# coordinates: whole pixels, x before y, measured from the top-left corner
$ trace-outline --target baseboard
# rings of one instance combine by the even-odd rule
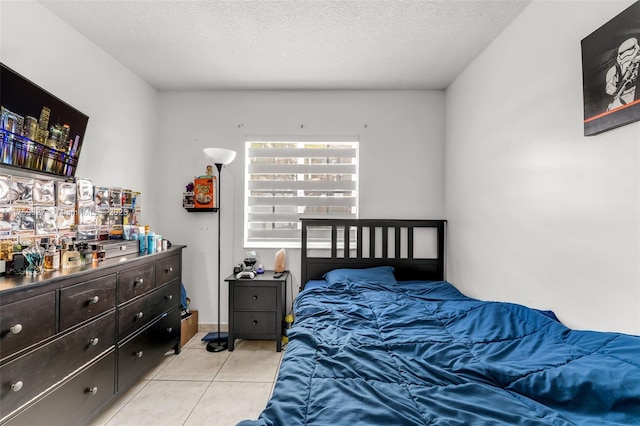
[[[218,330],[218,326],[217,323],[199,323],[198,326],[198,330],[201,332],[214,332]],[[228,332],[228,324],[224,323],[220,323],[220,331]]]

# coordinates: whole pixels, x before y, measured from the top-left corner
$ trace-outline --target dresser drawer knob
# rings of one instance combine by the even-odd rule
[[[144,316],[143,312],[140,312],[136,314],[135,317],[139,319],[140,319]]]
[[[99,296],[95,296],[90,299],[89,300],[90,304],[97,304],[99,301]]]
[[[172,327],[168,327],[167,330],[168,333],[172,333],[173,329]]]
[[[96,346],[99,342],[99,338],[96,337],[90,340],[90,345],[92,346]]]
[[[169,294],[171,295],[166,296],[166,299],[170,301],[171,300],[173,299],[173,295]]]
[[[135,356],[139,358],[142,358],[143,355],[143,351],[139,351],[135,353]]]
[[[134,285],[143,284],[145,279],[141,278],[139,279],[134,280]]]
[[[252,323],[254,326],[258,324],[258,321],[254,320],[253,322],[252,320]]]
[[[87,388],[87,393],[91,394],[92,395],[93,395],[97,394],[98,390],[98,387],[94,387],[92,388]]]
[[[168,267],[165,271],[167,273],[173,272],[173,268],[172,267]]]
[[[13,334],[18,334],[22,331],[23,327],[21,324],[15,324],[14,326],[10,327],[10,332]]]
[[[258,298],[257,294],[256,296],[255,294],[252,298],[252,300],[256,301]]]
[[[21,381],[19,381],[11,385],[11,389],[15,392],[17,392],[21,390],[23,386],[23,382]]]

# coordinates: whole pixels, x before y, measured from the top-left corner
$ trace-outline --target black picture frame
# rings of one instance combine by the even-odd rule
[[[640,0],[634,3],[581,41],[582,53],[584,120],[584,136],[591,136],[640,120],[640,39]]]
[[[0,165],[32,172],[64,178],[73,178],[76,172],[89,117],[77,109],[0,62],[0,105],[2,109],[0,116]],[[56,138],[50,137],[56,132]]]

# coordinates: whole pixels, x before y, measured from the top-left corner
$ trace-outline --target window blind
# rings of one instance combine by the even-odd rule
[[[300,218],[356,218],[358,202],[358,141],[258,141],[246,141],[245,232],[245,246],[266,247],[300,247],[301,226]]]

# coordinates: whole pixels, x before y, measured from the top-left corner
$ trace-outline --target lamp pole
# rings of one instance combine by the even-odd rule
[[[220,206],[221,194],[221,172],[223,164],[221,163],[214,163],[218,171],[218,189],[217,193],[218,203],[218,221],[217,256],[218,290],[217,301],[218,299],[217,320],[218,324],[217,331],[217,339],[209,342],[207,344],[206,350],[210,352],[220,352],[228,349],[228,340],[220,338],[221,306],[221,270],[221,210]]]

